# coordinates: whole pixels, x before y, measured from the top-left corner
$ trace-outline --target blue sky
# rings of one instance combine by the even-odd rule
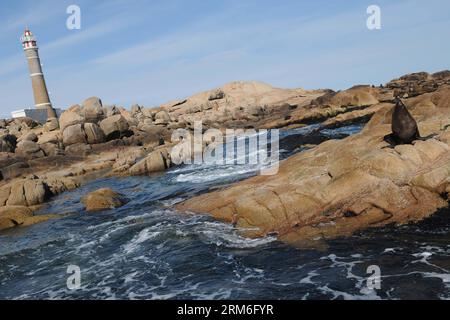
[[[180,98],[236,80],[257,80],[281,87],[289,87],[345,89],[355,84],[378,84],[407,73],[418,71],[433,72],[450,68],[450,0],[353,1],[251,0],[107,0],[61,0],[0,1],[0,18],[3,23],[0,33],[0,77],[1,117],[7,116],[13,110],[34,105],[25,58],[18,40],[26,24],[37,37],[48,87],[54,105],[67,107],[93,95],[101,97],[105,104],[117,104],[127,107],[135,103],[152,106],[174,99]],[[82,30],[67,30],[66,25],[66,7],[75,3],[81,8]],[[372,4],[381,6],[382,30],[369,31],[366,26],[367,7]]]

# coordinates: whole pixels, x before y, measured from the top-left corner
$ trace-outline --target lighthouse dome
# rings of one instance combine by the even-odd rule
[[[37,48],[37,44],[36,39],[32,33],[28,28],[26,28],[23,35],[22,35],[20,39],[22,43],[24,49],[35,48]]]

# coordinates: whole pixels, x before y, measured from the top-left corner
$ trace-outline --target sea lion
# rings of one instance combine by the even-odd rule
[[[396,104],[392,116],[392,133],[389,137],[397,144],[411,144],[415,140],[421,139],[417,124],[417,123],[404,104],[400,98],[396,98]]]

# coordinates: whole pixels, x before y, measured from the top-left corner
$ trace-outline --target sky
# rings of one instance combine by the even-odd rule
[[[41,61],[52,101],[55,107],[66,108],[91,96],[99,96],[105,105],[112,104],[128,107],[135,103],[150,107],[217,87],[232,81],[262,81],[277,87],[314,89],[318,88],[345,89],[357,84],[380,84],[408,73],[421,71],[434,72],[450,68],[450,0],[401,0],[395,1],[369,0],[314,0],[146,0],[6,0],[0,2],[0,19],[3,25],[0,29],[0,117],[8,117],[13,110],[32,107],[34,103],[26,61],[19,39],[26,25],[37,37]],[[381,30],[369,30],[366,25],[368,5],[378,5],[381,10]],[[65,24],[70,15],[65,12],[70,4],[81,8],[81,30],[69,30]]]

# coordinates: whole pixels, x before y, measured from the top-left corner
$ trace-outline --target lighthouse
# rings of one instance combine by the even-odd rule
[[[44,77],[40,61],[37,43],[35,37],[27,27],[21,37],[21,41],[25,55],[28,61],[28,67],[31,79],[33,92],[34,96],[35,108],[40,111],[46,110],[47,125],[50,125],[54,130],[54,126],[58,126],[57,115],[51,104]]]

